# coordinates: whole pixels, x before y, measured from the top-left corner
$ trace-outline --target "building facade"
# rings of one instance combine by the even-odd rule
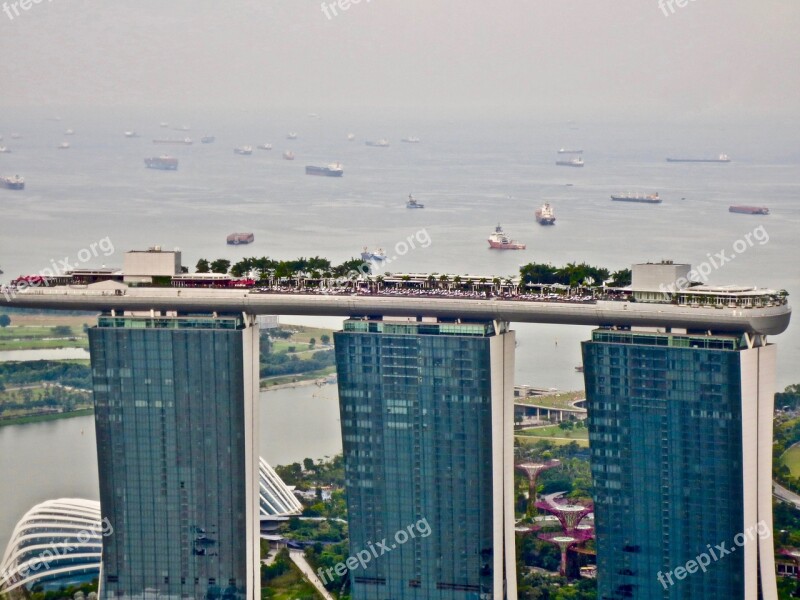
[[[775,348],[760,338],[610,330],[599,329],[583,345],[584,366],[594,487],[598,570],[598,599],[664,600],[669,599],[740,600],[777,599],[773,553],[771,487],[772,421],[775,373]]]
[[[348,507],[351,556],[371,557],[349,571],[353,600],[417,599],[421,600],[516,599],[513,493],[513,400],[514,336],[505,323],[469,323],[404,320],[391,321],[350,319],[335,337]]]
[[[158,317],[102,316],[89,332],[93,377],[102,516],[113,526],[113,534],[103,538],[100,598],[198,598],[259,599],[258,500],[259,496],[257,451],[258,331],[251,317],[235,316]]]

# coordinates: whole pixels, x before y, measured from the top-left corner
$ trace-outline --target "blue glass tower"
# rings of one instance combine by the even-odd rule
[[[350,319],[335,337],[348,504],[351,556],[377,548],[368,563],[350,570],[353,600],[415,599],[419,600],[516,599],[516,588],[513,519],[513,368],[514,336],[503,323],[455,323]]]
[[[199,598],[250,599],[260,597],[258,542],[258,468],[255,451],[257,417],[254,397],[258,389],[258,328],[240,315],[227,317],[134,317],[100,316],[97,326],[89,331],[93,378],[102,517],[112,524],[113,534],[103,538],[100,598]]]
[[[761,338],[602,330],[596,330],[583,349],[595,498],[599,599],[664,600],[668,599],[749,600],[777,598],[772,544],[771,485],[772,415],[774,391],[775,349]]]

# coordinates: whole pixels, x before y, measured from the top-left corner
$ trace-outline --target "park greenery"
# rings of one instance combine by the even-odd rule
[[[258,280],[309,278],[314,279],[347,277],[353,273],[370,274],[369,264],[361,259],[353,258],[336,265],[326,258],[317,256],[310,258],[300,258],[292,260],[278,260],[267,257],[256,257],[244,258],[233,264],[228,259],[218,259],[211,261],[204,258],[200,259],[195,267],[197,273],[209,273],[230,274],[235,277],[254,275]],[[623,287],[631,284],[631,269],[624,269],[613,272],[606,268],[592,266],[586,263],[569,263],[564,266],[558,267],[545,263],[531,263],[521,267],[519,273],[523,283],[550,285],[556,284],[573,287],[580,286],[594,286]]]

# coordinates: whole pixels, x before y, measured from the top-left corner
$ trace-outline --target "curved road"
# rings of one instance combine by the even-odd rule
[[[800,495],[793,493],[773,480],[773,495],[779,499],[794,505],[795,508],[800,510]]]

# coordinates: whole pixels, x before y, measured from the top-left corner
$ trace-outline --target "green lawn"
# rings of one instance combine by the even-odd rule
[[[557,425],[529,428],[517,431],[516,436],[521,437],[564,438],[571,440],[588,440],[588,430],[584,427],[567,430],[562,429]]]
[[[788,467],[793,477],[797,477],[800,476],[800,445],[795,445],[786,450],[786,451],[781,458],[782,463]]]

